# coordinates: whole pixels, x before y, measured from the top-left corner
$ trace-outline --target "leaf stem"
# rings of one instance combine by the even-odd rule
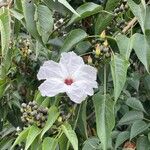
[[[106,97],[107,87],[106,84],[107,84],[106,81],[106,63],[104,66],[104,96],[106,100]]]

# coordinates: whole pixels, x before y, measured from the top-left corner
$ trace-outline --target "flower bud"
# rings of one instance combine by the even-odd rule
[[[88,64],[92,64],[92,59],[90,55],[88,57]]]
[[[106,48],[108,45],[108,41],[106,39],[103,44]]]
[[[105,39],[106,35],[105,29],[100,35],[101,38],[104,39]]]
[[[96,56],[99,56],[101,54],[100,45],[98,44],[96,44],[96,48],[95,52]]]

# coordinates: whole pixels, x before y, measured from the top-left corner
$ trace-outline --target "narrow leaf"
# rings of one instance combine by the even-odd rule
[[[80,16],[74,15],[72,16],[68,24],[69,25],[73,23],[83,19],[90,16],[95,14],[101,11],[102,10],[102,6],[96,4],[91,2],[87,2],[89,3],[86,3],[78,7],[76,11],[77,11]]]
[[[69,52],[67,51],[71,50],[72,47],[79,42],[87,37],[87,35],[85,31],[80,29],[74,29],[76,30],[72,30],[67,36],[62,47],[60,51],[63,52]]]
[[[42,145],[42,150],[55,150],[58,143],[58,140],[54,138],[46,137],[43,142]]]
[[[38,5],[37,8],[37,19],[36,17],[37,21],[36,19],[37,23],[37,29],[39,33],[42,37],[43,42],[46,43],[51,32],[53,28],[54,18],[53,20],[52,13],[48,7],[43,5]]]
[[[116,37],[117,44],[119,48],[120,53],[123,57],[124,55],[127,61],[129,59],[132,48],[132,37],[131,39],[126,36],[126,35],[121,34]]]
[[[41,130],[36,126],[31,126],[31,127],[28,134],[25,146],[25,150],[29,150],[28,149],[38,135],[40,134]]]
[[[1,39],[1,44],[2,48],[1,52],[3,57],[6,58],[6,54],[7,56],[10,40],[11,29],[10,24],[10,17],[9,10],[6,8],[4,8],[0,10],[0,23]]]
[[[70,124],[66,123],[61,126],[64,133],[65,134],[72,145],[73,146],[74,150],[78,150],[78,140],[76,134],[72,128]]]
[[[126,81],[127,70],[129,66],[129,62],[126,59],[119,55],[114,55],[113,54],[112,59],[110,63],[111,67],[111,71],[113,80],[114,88],[114,92],[115,102],[116,102],[123,88]]]
[[[149,72],[150,64],[150,52],[149,48],[150,49],[149,45],[148,45],[144,35],[137,33],[135,33],[132,38],[133,38],[133,48],[135,51],[135,52],[139,59],[143,64],[148,72]]]
[[[35,17],[34,19],[35,11],[35,7],[33,1],[29,0],[22,0],[22,2],[23,12],[26,24],[26,27],[29,33],[36,39],[40,41],[41,41],[40,35],[38,33],[36,26]]]
[[[73,13],[77,15],[78,17],[79,15],[72,7],[66,0],[58,0],[58,2],[59,2],[65,6],[67,8]],[[54,0],[54,1],[55,1],[56,0]]]
[[[137,4],[132,0],[128,0],[128,4],[131,10],[135,16],[138,20],[144,34],[144,31],[145,33],[144,28],[146,14],[146,6],[144,2],[138,5],[139,4]]]
[[[48,112],[48,120],[47,120],[45,125],[41,134],[41,139],[45,133],[50,129],[56,120],[58,118],[59,114],[57,107],[53,106],[51,107],[50,108]]]
[[[16,139],[11,148],[11,149],[15,147],[13,146],[15,146],[20,143],[24,140],[26,140],[26,139],[28,135],[28,133],[30,129],[30,127],[29,127],[25,129],[24,129],[19,135]]]
[[[114,101],[110,99],[109,95],[108,97],[108,94],[106,98],[103,94],[102,96],[101,93],[96,93],[98,94],[94,95],[93,100],[95,109],[96,119],[96,127],[98,136],[102,144],[103,150],[107,150],[108,148],[108,143],[110,139],[111,135],[111,132],[115,124],[114,111]]]

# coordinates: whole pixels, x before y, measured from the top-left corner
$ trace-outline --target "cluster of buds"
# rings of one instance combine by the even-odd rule
[[[114,13],[117,15],[129,9],[128,8],[127,0],[122,0],[122,2],[116,9],[115,7]]]
[[[19,47],[21,51],[23,56],[26,57],[31,54],[30,45],[30,43],[29,39],[25,38],[27,39],[22,39],[22,37],[19,41]]]
[[[103,31],[100,36],[104,41],[101,43],[99,44],[98,42],[95,46],[95,52],[94,50],[95,54],[95,57],[98,58],[101,56],[110,57],[111,53],[110,55],[110,47],[106,38],[106,36],[105,31]]]
[[[122,30],[127,24],[128,23],[124,20],[120,20],[122,21],[119,21],[116,25],[118,28]]]
[[[26,127],[27,126],[31,125],[36,124],[38,127],[43,128],[47,120],[48,114],[48,108],[45,108],[41,106],[38,106],[36,102],[35,101],[31,102],[31,100],[28,104],[24,103],[22,103],[22,107],[21,109],[22,115],[21,119],[24,124],[25,122]]]

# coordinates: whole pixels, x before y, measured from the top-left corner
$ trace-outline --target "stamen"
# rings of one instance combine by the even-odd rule
[[[66,85],[71,85],[73,83],[73,79],[65,79],[64,82]]]

